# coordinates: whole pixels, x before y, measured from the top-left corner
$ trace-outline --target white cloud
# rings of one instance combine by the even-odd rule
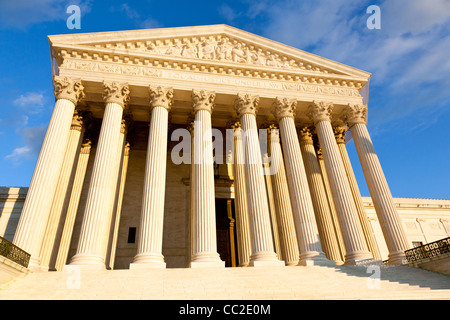
[[[163,26],[159,21],[151,17],[143,18],[140,12],[132,7],[126,3],[124,3],[119,6],[113,6],[109,9],[112,11],[119,11],[124,12],[127,18],[135,22],[136,27],[141,28],[147,29],[154,28],[158,28]]]
[[[384,125],[388,122],[396,123],[419,112],[421,117],[429,115],[431,120],[435,119],[437,109],[450,102],[450,93],[447,88],[450,84],[450,59],[450,0],[386,0],[380,3],[381,13],[381,30],[369,30],[366,26],[366,20],[370,15],[365,11],[371,2],[365,0],[305,1],[284,0],[268,5],[265,1],[259,13],[267,19],[262,31],[264,36],[316,54],[372,73],[371,87],[381,91],[371,90],[372,95],[375,91],[386,103],[382,105],[372,106],[371,125]]]
[[[44,96],[40,93],[33,92],[29,92],[24,95],[20,95],[20,97],[13,101],[13,104],[19,107],[29,113],[32,114],[40,113],[41,112],[44,105]]]
[[[64,20],[68,18],[66,11],[68,5],[76,5],[80,6],[81,15],[87,14],[90,10],[92,0],[32,0],[15,0],[9,1],[2,0],[0,3],[0,27],[7,28],[16,28],[23,29],[30,25],[37,23],[60,20]]]
[[[46,129],[43,127],[37,126],[29,127],[17,130],[22,137],[24,145],[20,147],[16,148],[9,154],[5,156],[5,159],[9,159],[16,165],[20,163],[23,159],[32,158],[38,156],[45,135]]]

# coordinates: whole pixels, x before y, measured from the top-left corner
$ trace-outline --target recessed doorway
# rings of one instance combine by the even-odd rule
[[[237,247],[236,226],[234,208],[234,199],[216,199],[216,219],[217,241],[217,250],[220,256],[221,260],[225,262],[225,267],[235,267],[239,265]]]

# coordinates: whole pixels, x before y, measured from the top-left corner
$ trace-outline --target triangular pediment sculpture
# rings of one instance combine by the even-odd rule
[[[240,68],[250,68],[252,74],[257,74],[262,77],[269,77],[277,72],[286,72],[311,77],[335,78],[340,81],[346,79],[355,81],[356,87],[362,87],[371,74],[303,51],[226,25],[204,26],[135,30],[129,31],[109,32],[48,36],[53,50],[68,49],[90,52],[94,50],[98,51],[97,55],[108,55],[125,56],[146,56],[152,59],[169,59],[172,65],[174,60],[178,60],[180,65],[189,63],[208,64],[217,64],[219,68],[235,67]]]

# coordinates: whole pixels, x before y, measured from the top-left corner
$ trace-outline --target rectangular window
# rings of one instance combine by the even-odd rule
[[[128,239],[128,243],[135,243],[136,233],[136,227],[131,227],[129,228]]]

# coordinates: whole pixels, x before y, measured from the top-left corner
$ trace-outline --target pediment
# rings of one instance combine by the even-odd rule
[[[222,73],[230,73],[268,79],[281,79],[302,80],[322,84],[346,84],[359,90],[363,87],[371,74],[268,39],[225,25],[207,26],[149,29],[126,31],[76,34],[49,36],[49,40],[55,57],[60,65],[66,57],[90,60],[96,59],[114,62],[134,62],[141,64],[152,63],[156,66],[179,68],[196,71],[210,71]]]

